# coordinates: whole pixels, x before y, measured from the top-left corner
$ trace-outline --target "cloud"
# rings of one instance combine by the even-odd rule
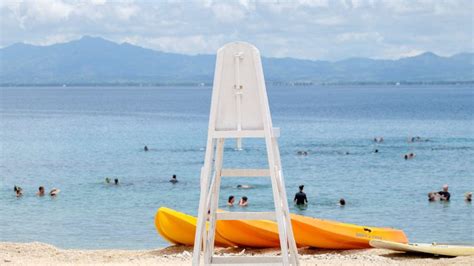
[[[211,6],[214,15],[216,19],[222,22],[228,23],[242,20],[245,16],[245,14],[243,10],[242,10],[240,6],[232,5],[223,2]]]
[[[120,5],[115,8],[115,10],[116,14],[119,19],[124,20],[129,20],[132,16],[136,15],[139,11],[139,7],[132,5],[124,6],[120,6]]]
[[[379,43],[383,41],[383,38],[380,33],[376,32],[345,32],[347,33],[343,33],[336,36],[336,40],[338,43],[357,42],[379,42]]]
[[[430,51],[445,55],[466,51],[473,51],[473,2],[469,0],[450,1],[446,0],[251,0],[231,0],[227,1],[207,0],[171,0],[167,1],[127,0],[122,1],[90,0],[75,1],[69,0],[45,0],[13,1],[0,1],[0,20],[2,28],[0,36],[0,46],[4,47],[19,41],[41,45],[72,40],[84,35],[100,36],[119,42],[127,41],[148,48],[171,52],[194,54],[215,52],[217,48],[229,41],[241,40],[253,43],[260,48],[265,56],[292,57],[315,59],[335,60],[358,56],[377,58],[397,58],[423,51]]]
[[[73,7],[70,5],[58,0],[39,0],[35,1],[29,1],[23,2],[18,6],[16,11],[20,20],[24,22],[27,21],[34,23],[53,23],[65,20],[67,19],[73,10]]]

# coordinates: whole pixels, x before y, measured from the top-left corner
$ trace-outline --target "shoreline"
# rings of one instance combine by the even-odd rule
[[[7,265],[77,265],[98,264],[121,265],[190,265],[192,258],[192,247],[186,246],[170,246],[165,248],[146,250],[126,250],[112,249],[96,250],[62,249],[49,244],[37,242],[22,243],[0,242],[0,264]],[[379,249],[345,250],[324,250],[309,248],[299,248],[300,260],[301,265],[401,265],[474,265],[474,256],[450,258],[419,254],[411,254]],[[254,256],[275,256],[279,254],[279,249],[255,249],[233,248],[220,248],[215,250],[217,255]]]

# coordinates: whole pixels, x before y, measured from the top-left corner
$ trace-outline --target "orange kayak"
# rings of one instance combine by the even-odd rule
[[[297,215],[291,215],[291,218],[295,240],[298,245],[329,249],[355,249],[370,248],[370,240],[374,239],[390,241],[401,243],[408,243],[408,239],[403,231],[398,229],[362,226],[308,217]]]
[[[191,246],[194,245],[194,241],[197,221],[197,218],[165,207],[158,208],[155,218],[155,226],[159,234],[166,240],[174,244],[178,244]],[[218,246],[225,247],[236,246],[236,245],[227,240],[223,238],[216,232],[215,240],[215,244]],[[208,224],[205,225],[208,227]]]
[[[280,247],[278,229],[277,223],[265,220],[217,220],[216,232],[223,237],[240,247],[264,248],[273,247]]]
[[[298,246],[308,246],[327,249],[352,249],[371,248],[369,242],[373,239],[397,242],[400,243],[408,243],[408,239],[402,230],[387,228],[372,227],[349,224],[297,215],[292,214],[291,219],[295,240]],[[279,247],[279,240],[278,227],[276,223],[272,221],[260,220],[221,220],[217,221],[216,232],[216,245],[220,241],[221,246],[233,246],[260,248]],[[175,221],[171,224],[163,223],[160,221],[162,231],[164,227],[169,227],[169,231],[174,231],[173,235],[174,243],[178,243],[192,245],[194,237],[196,219],[197,218],[174,211],[173,212],[183,215],[188,219],[192,218],[195,223],[188,223],[188,227],[194,225],[194,227],[185,229]],[[155,219],[161,219],[159,213],[163,208],[168,212],[173,210],[161,207]],[[188,234],[184,230],[192,232],[185,240],[176,241],[177,238],[183,238]],[[166,232],[161,233],[157,225],[158,232],[166,238]],[[178,219],[183,216],[173,215]]]

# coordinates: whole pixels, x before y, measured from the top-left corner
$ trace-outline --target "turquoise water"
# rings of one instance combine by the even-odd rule
[[[211,88],[180,87],[168,88],[48,88],[0,88],[0,241],[42,241],[66,248],[119,248],[132,249],[161,247],[168,244],[155,232],[153,221],[156,210],[162,205],[196,215],[199,195],[199,172],[203,162]],[[463,201],[463,193],[474,190],[473,87],[458,86],[335,87],[268,87],[274,125],[281,128],[280,147],[288,194],[291,199],[300,184],[304,184],[310,205],[302,212],[291,205],[291,212],[365,225],[403,228],[411,241],[425,242],[474,243],[473,205]],[[271,187],[268,179],[225,179],[222,185],[221,206],[229,194],[249,197],[249,211],[272,209]],[[245,140],[243,151],[234,151],[234,142],[228,140],[224,161],[226,167],[263,167],[265,162],[263,142]],[[444,183],[449,183],[452,195],[450,203],[428,203],[426,194],[431,191],[438,191]],[[54,199],[47,197],[39,198],[34,195],[39,185],[61,188],[61,193]],[[25,194],[22,198],[15,198],[13,190],[14,184],[23,187]],[[104,177],[118,177],[120,186],[105,185]],[[430,140],[425,142],[407,143],[409,136],[419,136]],[[243,181],[255,188],[244,190],[234,188]],[[172,174],[177,174],[180,183],[173,185],[167,181]],[[412,160],[405,161],[402,157],[409,151],[418,155]],[[376,144],[371,140],[376,136],[384,136],[385,142]],[[308,150],[310,155],[304,157],[296,155],[298,150]],[[348,204],[342,208],[336,204],[342,196]],[[150,148],[149,152],[142,151],[145,144]]]

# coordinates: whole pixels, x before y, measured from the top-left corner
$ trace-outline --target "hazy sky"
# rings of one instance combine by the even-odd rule
[[[17,42],[45,45],[77,39],[84,35],[98,36],[117,42],[126,42],[158,50],[190,54],[205,53],[215,53],[216,49],[229,41],[242,40],[255,44],[265,56],[334,60],[351,57],[396,58],[414,55],[426,51],[431,51],[441,55],[450,55],[461,52],[470,52],[474,50],[473,43],[474,13],[473,0],[393,0],[389,1],[363,0],[316,0],[254,1],[250,0],[222,1],[205,0],[199,1],[132,1],[91,0],[87,1],[46,0],[22,1],[0,0],[1,33],[0,46],[4,47]]]

